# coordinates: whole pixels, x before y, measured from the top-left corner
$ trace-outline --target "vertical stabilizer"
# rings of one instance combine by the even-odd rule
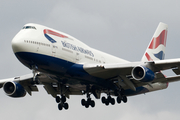
[[[167,32],[168,28],[167,24],[162,23],[160,22],[153,36],[151,41],[150,41],[149,45],[144,54],[141,61],[145,62],[150,61],[159,60],[163,60],[165,56],[166,41],[167,37]]]

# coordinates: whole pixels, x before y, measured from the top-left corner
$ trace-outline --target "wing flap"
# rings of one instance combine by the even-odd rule
[[[173,82],[180,81],[180,76],[175,76],[171,77],[167,77],[166,80],[167,78],[167,82]]]
[[[38,89],[36,85],[32,85],[34,86],[24,86],[24,89],[29,93],[27,94],[32,95],[32,90],[34,92],[38,92]]]
[[[135,91],[136,91],[136,87],[135,86],[128,78],[123,76],[124,77],[121,76],[124,81],[129,88]]]
[[[178,67],[171,70],[173,70],[173,71],[176,75],[180,75],[180,68]]]
[[[52,86],[53,85],[48,84],[44,84],[44,89],[48,92],[46,93],[50,94],[55,98],[57,96],[57,92],[56,91]]]

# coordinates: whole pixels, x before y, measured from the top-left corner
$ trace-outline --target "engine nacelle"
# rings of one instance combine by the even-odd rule
[[[26,94],[26,92],[22,85],[18,83],[14,82],[6,82],[5,84],[4,82],[3,88],[6,94],[11,97],[24,97]]]
[[[136,80],[144,82],[150,82],[154,80],[155,76],[154,72],[148,68],[147,68],[143,66],[137,66],[133,68],[132,71],[132,77]]]

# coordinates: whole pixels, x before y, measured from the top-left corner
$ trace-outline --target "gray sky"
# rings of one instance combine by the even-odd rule
[[[130,0],[123,1],[123,0],[112,1],[104,0],[93,0],[89,1],[77,0],[73,1],[67,0],[66,1],[60,0],[48,1],[50,0],[33,0],[29,1],[21,0],[12,1],[4,0],[0,0],[0,14],[1,18],[0,27],[0,42],[1,40],[0,49],[1,58],[0,67],[1,78],[7,78],[30,73],[31,71],[25,67],[17,60],[12,51],[11,44],[11,40],[20,29],[27,23],[38,23],[58,30],[69,34],[80,40],[90,46],[99,50],[103,51],[130,61],[139,61],[151,39],[152,36],[159,22],[163,22],[169,25],[168,34],[168,38],[165,58],[176,58],[180,57],[179,52],[180,36],[179,32],[180,22],[180,1],[176,0]],[[7,120],[46,120],[53,119],[70,120],[74,119],[79,120],[90,120],[94,119],[105,120],[130,120],[135,119],[142,120],[146,119],[147,120],[167,120],[171,119],[175,120],[179,120],[180,116],[180,103],[179,90],[180,82],[170,84],[168,89],[164,90],[131,97],[128,98],[128,103],[119,105],[109,106],[108,107],[102,104],[100,100],[95,100],[96,104],[96,107],[87,109],[81,106],[80,101],[86,96],[72,96],[68,101],[70,106],[69,110],[59,111],[55,100],[40,86],[39,88],[40,92],[34,93],[32,97],[28,95],[23,98],[14,99],[7,96],[1,88],[0,93],[0,116],[2,120],[6,119]],[[168,75],[175,75],[171,72],[167,72]]]

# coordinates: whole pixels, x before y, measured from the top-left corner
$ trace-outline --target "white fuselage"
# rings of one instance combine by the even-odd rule
[[[29,28],[20,30],[20,32],[16,35],[12,41],[12,45],[14,53],[21,52],[27,52],[41,54],[49,56],[52,56],[61,59],[74,63],[80,64],[93,63],[103,64],[108,63],[128,63],[128,61],[121,59],[103,52],[97,50],[90,47],[73,37],[64,33],[55,30],[41,25],[35,24],[27,24],[24,26],[34,26],[36,29]],[[57,42],[54,43],[50,42],[44,35],[43,30],[46,29],[51,30],[67,37],[61,37],[51,34],[47,34]]]

